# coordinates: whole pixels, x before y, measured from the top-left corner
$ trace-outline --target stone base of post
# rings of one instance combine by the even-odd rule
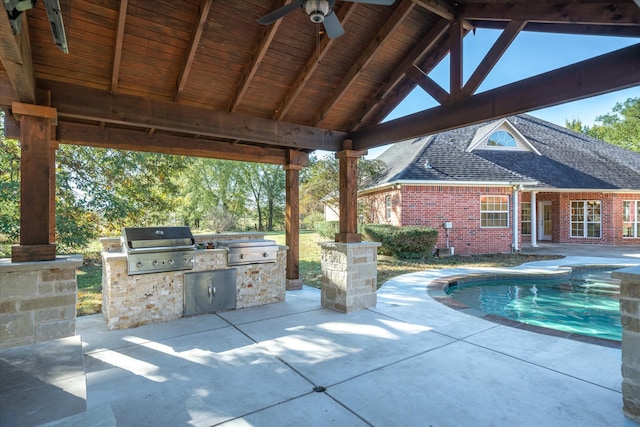
[[[622,386],[624,415],[633,420],[640,422],[640,267],[631,267],[612,272],[613,277],[621,280],[620,293],[620,301],[621,319],[623,328],[622,345],[622,371],[623,379]]]
[[[286,290],[298,290],[302,289],[302,280],[300,279],[286,279]]]
[[[326,242],[320,243],[321,249],[321,268],[322,272],[321,285],[321,306],[341,312],[348,313],[376,306],[377,298],[377,249],[382,243],[371,242],[353,243]]]

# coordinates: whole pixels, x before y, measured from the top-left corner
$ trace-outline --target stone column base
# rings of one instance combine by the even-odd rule
[[[322,272],[321,287],[321,306],[341,312],[348,313],[376,306],[377,300],[377,248],[382,244],[375,242],[347,243],[330,242],[320,243],[321,249],[321,268]]]
[[[631,267],[612,272],[613,277],[621,280],[620,293],[620,301],[621,319],[623,328],[622,343],[622,370],[623,380],[622,385],[623,409],[625,416],[640,423],[640,267]]]

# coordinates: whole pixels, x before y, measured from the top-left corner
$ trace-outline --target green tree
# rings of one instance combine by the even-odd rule
[[[265,229],[264,223],[266,217],[266,230],[273,231],[275,222],[281,222],[284,218],[285,192],[285,173],[282,167],[274,165],[255,163],[245,163],[243,166],[243,182],[252,196],[252,200],[255,205],[255,209],[258,219],[257,227],[261,231]]]
[[[20,225],[19,198],[20,200],[20,148],[18,142],[14,140],[7,140],[4,136],[4,126],[2,125],[0,141],[0,240],[5,240],[16,243],[19,237]]]
[[[640,152],[640,97],[636,98],[630,98],[621,103],[617,103],[613,108],[611,113],[599,116],[596,119],[597,124],[590,129],[589,134],[608,142],[630,150]]]
[[[324,205],[337,207],[339,196],[339,160],[332,157],[326,157],[320,160],[315,156],[311,156],[308,170],[301,177],[301,198],[300,205],[301,215],[305,216],[324,211]],[[376,160],[358,159],[358,190],[363,190],[372,184],[379,176],[386,166],[382,161]]]

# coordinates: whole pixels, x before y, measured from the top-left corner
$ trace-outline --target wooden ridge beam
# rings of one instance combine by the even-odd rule
[[[51,106],[57,108],[59,118],[68,118],[119,124],[144,128],[154,128],[158,130],[206,136],[215,138],[230,139],[304,150],[317,150],[338,151],[347,133],[289,123],[238,113],[231,113],[194,106],[124,94],[112,94],[99,90],[66,83],[43,80],[37,80],[40,88],[51,90]]]
[[[353,132],[347,137],[353,140],[354,149],[367,149],[407,139],[436,133],[472,124],[560,104],[567,102],[640,85],[640,43],[632,46],[510,84],[469,97],[459,99],[447,104],[374,126]]]
[[[623,37],[640,37],[640,25],[635,26],[597,25],[592,24],[554,23],[550,23],[528,22],[521,31],[561,34],[587,35],[600,36]],[[479,20],[471,22],[475,28],[495,29],[504,29],[508,25],[508,21],[492,21]]]
[[[110,128],[66,122],[59,122],[57,129],[57,139],[61,144],[78,145],[125,150],[221,159],[282,165],[289,164],[290,149],[274,148],[265,148],[243,144],[233,144],[221,141],[197,139],[190,137],[178,136],[155,133],[151,135],[145,132],[131,130]]]

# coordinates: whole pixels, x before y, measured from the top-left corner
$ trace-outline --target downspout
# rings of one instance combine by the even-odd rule
[[[518,197],[519,191],[522,186],[515,186],[514,184],[513,188],[512,199],[513,203],[512,226],[512,236],[513,234],[512,243],[512,251],[517,252],[521,249],[519,248],[518,227],[518,204],[519,206]]]

